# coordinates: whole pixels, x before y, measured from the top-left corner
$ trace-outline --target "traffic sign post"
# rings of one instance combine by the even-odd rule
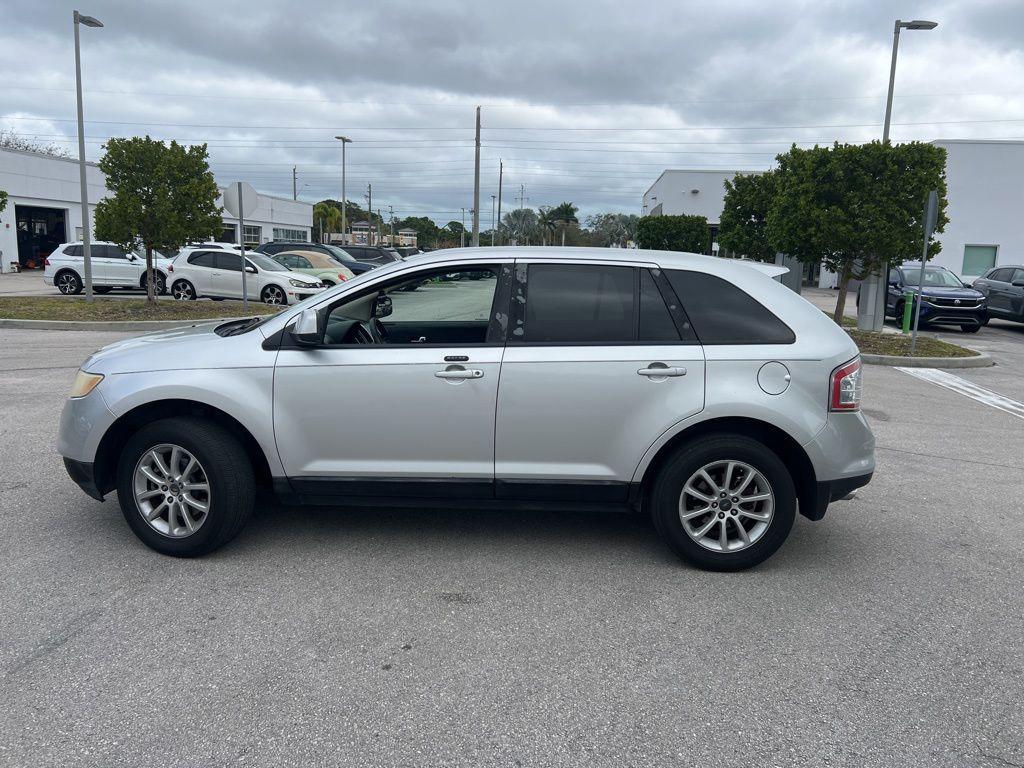
[[[247,276],[244,237],[244,219],[254,213],[258,204],[258,194],[254,188],[247,183],[239,181],[233,183],[226,188],[223,196],[224,206],[227,211],[238,218],[238,227],[241,262],[243,312],[248,312]]]

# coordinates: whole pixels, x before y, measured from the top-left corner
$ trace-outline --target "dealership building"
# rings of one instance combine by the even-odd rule
[[[944,232],[936,236],[943,247],[932,263],[947,267],[969,282],[994,266],[1002,264],[1024,264],[1024,141],[976,140],[936,140],[931,143],[947,149],[947,213],[949,220]],[[757,173],[761,171],[672,169],[664,171],[644,194],[642,200],[642,215],[701,215],[706,217],[711,232],[712,252],[718,253],[716,239],[724,204],[724,182],[738,174]],[[815,265],[804,265],[804,282],[823,287],[836,287],[836,275]],[[908,254],[908,259],[920,258],[918,254]]]
[[[7,207],[0,214],[0,272],[24,269],[42,268],[45,258],[58,244],[82,239],[82,225],[79,164],[76,160],[27,151],[0,148],[0,189],[8,193]],[[312,228],[312,204],[260,194],[257,208],[251,218],[244,221],[243,237],[246,244],[253,245],[274,240],[309,240]],[[95,204],[111,194],[105,184],[105,177],[96,164],[86,163],[86,172],[90,205],[90,221],[94,220]],[[238,221],[225,214],[222,231],[210,234],[221,241],[238,242]]]

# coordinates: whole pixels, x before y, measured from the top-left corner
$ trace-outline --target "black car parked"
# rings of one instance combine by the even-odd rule
[[[909,292],[917,296],[919,289],[923,298],[920,311],[920,323],[959,325],[964,332],[977,332],[987,321],[987,302],[984,294],[966,285],[952,271],[940,266],[929,265],[924,268],[923,287],[919,288],[921,284],[921,263],[909,263],[890,270],[886,303],[886,315],[894,317],[899,323],[902,318],[906,299],[905,294]]]
[[[398,253],[382,247],[359,245],[345,245],[344,250],[348,252],[354,258],[361,262],[373,264],[376,266],[382,266],[402,260]]]
[[[282,252],[300,249],[322,253],[335,259],[351,270],[354,274],[358,275],[381,265],[380,263],[367,262],[356,258],[345,250],[333,245],[298,241],[275,241],[261,244],[255,248],[255,251],[272,256]]]
[[[987,297],[988,311],[991,316],[1024,323],[1024,266],[1004,265],[991,269],[975,281],[973,286]]]

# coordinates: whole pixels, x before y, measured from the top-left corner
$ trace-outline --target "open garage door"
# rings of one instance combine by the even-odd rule
[[[62,209],[34,206],[15,205],[18,246],[18,258],[22,269],[43,269],[45,258],[60,244],[68,241],[67,232],[67,211]]]

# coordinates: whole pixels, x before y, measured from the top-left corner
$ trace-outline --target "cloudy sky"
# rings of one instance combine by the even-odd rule
[[[893,140],[979,137],[1024,139],[1024,1],[836,2],[648,0],[640,3],[581,0],[570,2],[390,2],[182,0],[167,2],[96,0],[0,0],[0,126],[76,151],[72,8],[100,18],[104,29],[82,29],[88,159],[97,159],[108,137],[139,135],[208,143],[212,166],[221,184],[242,178],[267,193],[290,196],[294,164],[302,199],[340,198],[340,151],[334,135],[348,134],[348,197],[362,204],[367,183],[373,183],[374,207],[398,216],[427,215],[444,224],[472,206],[474,106],[483,105],[481,227],[490,227],[491,195],[497,193],[499,157],[506,165],[503,206],[518,205],[521,184],[530,207],[573,200],[585,214],[601,211],[639,212],[642,193],[665,167],[763,169],[788,145],[867,140],[881,135],[894,17],[938,20],[937,30],[902,34],[892,132]]]

